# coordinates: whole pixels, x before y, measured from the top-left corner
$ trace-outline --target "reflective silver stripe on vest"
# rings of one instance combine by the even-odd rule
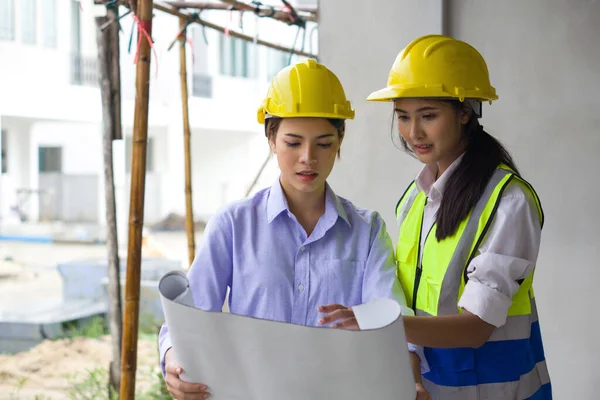
[[[415,315],[418,316],[430,316],[432,315],[422,310],[418,309],[417,308]]]
[[[431,393],[432,399],[449,400],[504,400],[508,399],[523,400],[529,398],[534,394],[544,385],[550,382],[546,362],[542,361],[535,366],[532,370],[521,376],[519,381],[496,383],[484,384],[476,386],[465,386],[459,387],[439,386],[424,378],[424,387]]]
[[[509,316],[505,324],[502,326],[494,330],[488,341],[495,341],[528,339],[531,335],[531,324],[539,320],[538,319],[537,309],[535,299],[531,298],[531,314],[527,315]]]
[[[399,213],[397,210],[397,216],[398,226],[401,226],[408,213],[412,206],[416,198],[419,193],[419,189],[417,188],[416,183],[411,184],[412,188],[410,189],[410,193],[407,194],[408,196],[406,200],[401,207]]]
[[[457,313],[458,294],[461,282],[463,278],[463,271],[470,255],[471,248],[475,240],[480,218],[497,185],[512,172],[502,169],[496,169],[488,183],[485,190],[480,199],[475,206],[450,261],[443,280],[438,305],[438,315],[451,315]]]

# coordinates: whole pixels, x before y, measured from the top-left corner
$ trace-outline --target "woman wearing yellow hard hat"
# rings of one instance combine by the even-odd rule
[[[393,298],[403,305],[403,313],[414,314],[407,306],[397,277],[392,243],[382,219],[377,213],[357,207],[347,200],[337,196],[326,181],[339,154],[345,131],[345,120],[354,118],[354,112],[337,77],[327,68],[312,59],[282,69],[273,80],[265,99],[258,111],[258,122],[265,125],[265,133],[280,168],[280,176],[270,187],[260,191],[252,197],[229,204],[214,215],[204,231],[202,242],[188,275],[195,305],[201,309],[217,312],[221,310],[228,287],[230,291],[228,306],[231,313],[258,318],[312,326],[330,326],[348,329],[359,329],[352,307],[376,298]],[[210,384],[188,383],[179,379],[181,369],[173,359],[168,329],[164,324],[159,335],[161,364],[168,389],[175,398],[202,399],[209,395]],[[409,344],[415,378],[420,381],[420,357],[413,354],[420,349]],[[417,385],[418,399],[429,398],[421,385]]]
[[[404,318],[408,341],[425,346],[425,355],[431,370],[424,375],[424,383],[434,400],[519,399],[547,400],[552,397],[532,285],[544,216],[539,198],[530,184],[522,178],[507,150],[480,125],[482,103],[498,99],[495,88],[491,86],[486,63],[478,51],[467,43],[440,35],[429,35],[413,40],[396,58],[389,75],[387,87],[371,94],[367,100],[392,102],[403,147],[426,166],[408,187],[395,208],[400,227],[396,253],[398,274],[409,304],[418,315]]]

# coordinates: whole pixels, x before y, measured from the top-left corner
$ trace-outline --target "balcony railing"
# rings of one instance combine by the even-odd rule
[[[77,54],[71,55],[71,83],[74,85],[88,86],[95,87],[99,86],[98,60],[94,57],[88,57]]]

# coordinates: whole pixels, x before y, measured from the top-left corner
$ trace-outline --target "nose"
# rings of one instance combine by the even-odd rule
[[[410,124],[409,136],[411,140],[415,141],[423,138],[423,133],[419,124],[417,118],[413,118]]]
[[[302,150],[300,162],[304,164],[310,164],[308,165],[314,164],[317,162],[316,155],[316,150],[314,146],[310,144],[306,144],[303,148]]]

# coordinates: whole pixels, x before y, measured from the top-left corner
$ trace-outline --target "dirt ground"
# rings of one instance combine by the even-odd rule
[[[110,335],[95,339],[80,338],[46,341],[28,351],[14,355],[0,355],[0,399],[5,400],[17,399],[22,400],[35,400],[37,395],[39,399],[69,399],[69,390],[73,388],[75,383],[84,381],[90,371],[99,368],[108,368],[111,356],[110,343]],[[151,385],[158,370],[158,358],[157,341],[149,339],[141,339],[138,344],[138,363],[136,385],[139,390],[143,390]]]
[[[95,370],[108,367],[111,355],[109,335],[95,339],[80,338],[46,341],[28,351],[13,355],[0,355],[0,400],[28,400],[69,399],[69,390],[75,382],[81,381],[89,375],[88,370]],[[26,296],[27,300],[39,300],[60,299],[62,295],[62,283],[60,275],[55,267],[57,262],[85,258],[106,257],[106,249],[105,245],[55,244],[12,242],[0,242],[0,309],[21,300]],[[185,232],[158,234],[146,241],[142,253],[151,256],[162,256],[183,259],[187,258]],[[145,387],[156,381],[156,373],[158,369],[158,355],[156,338],[148,337],[139,340],[138,351],[137,384]],[[120,249],[120,254],[125,254],[125,249]]]

